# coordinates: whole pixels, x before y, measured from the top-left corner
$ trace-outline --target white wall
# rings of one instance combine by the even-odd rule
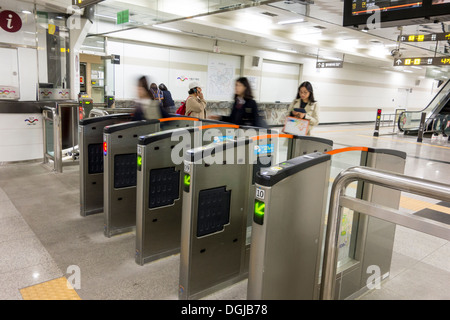
[[[254,86],[256,100],[260,102],[290,102],[295,98],[298,85],[303,81],[310,81],[313,85],[316,99],[319,103],[321,112],[320,118],[322,123],[375,121],[376,109],[382,108],[384,113],[393,113],[401,105],[400,101],[407,101],[407,110],[419,110],[425,107],[433,96],[433,80],[421,78],[416,74],[395,71],[344,62],[344,68],[328,69],[316,69],[316,59],[288,53],[264,50],[258,48],[222,41],[217,41],[221,51],[220,58],[231,57],[229,63],[236,63],[238,69],[238,57],[242,57],[240,68],[240,74],[249,78]],[[209,62],[215,54],[212,53],[216,41],[199,37],[193,37],[181,34],[147,29],[138,29],[110,34],[107,54],[120,54],[123,58],[124,63],[116,67],[116,99],[135,97],[135,85],[137,76],[145,72],[153,77],[156,83],[164,82],[174,93],[174,99],[184,99],[187,93],[187,83],[174,82],[175,78],[185,73],[198,79],[208,86],[208,72]],[[283,66],[278,70],[281,81],[276,81],[274,74],[278,71],[271,68],[277,64]],[[109,29],[101,24],[92,27],[100,32]],[[256,66],[252,65],[253,57],[259,57],[261,62]],[[206,96],[206,100],[227,100],[211,96]],[[298,76],[291,74],[293,68],[299,71]],[[405,89],[411,92],[405,98]],[[240,76],[237,69],[234,76]],[[420,85],[415,84],[420,78]]]
[[[234,88],[234,81],[239,75],[241,58],[239,56],[227,55],[155,46],[118,40],[109,40],[107,46],[107,54],[117,54],[121,56],[121,65],[108,65],[107,74],[109,82],[113,79],[110,74],[114,73],[114,88],[110,88],[111,83],[108,83],[108,92],[115,91],[115,99],[135,99],[137,95],[136,87],[138,78],[142,76],[147,76],[149,81],[157,84],[164,83],[172,93],[173,98],[178,100],[185,99],[188,95],[188,84],[193,81],[198,81],[201,85],[204,93],[208,100],[231,100]]]

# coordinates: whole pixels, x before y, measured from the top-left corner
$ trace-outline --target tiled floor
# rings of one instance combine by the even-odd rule
[[[19,290],[64,277],[72,280],[74,266],[80,270],[76,293],[82,300],[95,299],[178,299],[179,254],[142,266],[137,265],[134,260],[135,236],[132,232],[110,238],[103,236],[103,214],[81,217],[79,213],[79,175],[78,166],[66,166],[62,174],[53,173],[50,166],[38,162],[0,165],[0,299],[26,299]],[[380,290],[374,290],[364,295],[361,299],[450,299],[450,243],[444,240],[401,227],[397,227],[390,277],[384,281]],[[416,142],[416,137],[397,135],[383,135],[373,138],[373,124],[367,125],[322,125],[316,128],[313,135],[333,140],[336,148],[348,146],[360,146],[390,148],[405,151],[408,155],[404,174],[450,184],[450,143],[432,144],[426,138],[421,144]],[[403,193],[401,209],[411,213],[428,205],[432,206],[440,201]],[[207,299],[246,299],[246,280],[207,297]]]

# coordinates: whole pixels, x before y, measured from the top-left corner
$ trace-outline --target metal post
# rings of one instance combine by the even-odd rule
[[[377,109],[377,115],[375,125],[375,130],[373,135],[377,137],[379,136],[379,134],[380,122],[382,109]]]
[[[424,112],[422,112],[421,117],[419,128],[417,142],[422,142],[423,138],[423,136],[425,128],[425,123],[426,113]]]
[[[338,248],[339,226],[341,219],[341,206],[339,203],[344,196],[346,187],[352,182],[359,180],[385,187],[401,191],[412,193],[445,201],[450,201],[450,185],[446,185],[428,180],[411,177],[386,171],[363,167],[353,167],[341,172],[334,181],[331,192],[324,255],[321,283],[320,298],[326,300],[332,300],[334,296],[336,277]],[[380,206],[372,204],[370,212],[360,212],[402,225],[406,227],[430,234],[439,237],[450,240],[450,228],[448,225],[424,218],[408,214],[402,214],[400,211],[392,209],[386,209]],[[382,214],[377,214],[378,210]],[[355,199],[354,201],[362,202]]]

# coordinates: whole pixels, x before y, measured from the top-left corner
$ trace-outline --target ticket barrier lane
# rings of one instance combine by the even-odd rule
[[[252,241],[250,255],[247,298],[251,300],[258,299],[312,299],[317,295],[315,282],[318,282],[320,257],[319,252],[322,235],[322,226],[325,218],[326,198],[329,177],[331,156],[323,153],[311,153],[288,160],[268,168],[261,169],[256,175],[256,191],[253,197],[253,216]]]
[[[183,199],[183,188],[189,184],[189,177],[184,175],[183,154],[194,146],[202,148],[211,143],[219,143],[235,138],[239,130],[239,125],[223,124],[211,124],[187,128],[171,130],[140,137],[137,149],[137,157],[138,166],[137,170],[136,213],[136,245],[135,260],[137,264],[142,265],[169,255],[175,254],[180,251],[181,232],[181,218]]]
[[[179,128],[185,128],[192,127],[201,123],[197,118],[179,117],[168,118],[129,122],[105,127],[103,135],[103,146],[105,173],[104,176],[104,194],[103,198],[104,202],[104,232],[105,236],[109,237],[126,232],[132,231],[136,225],[136,198],[137,164],[137,146],[139,137],[162,131],[168,131]]]
[[[332,150],[333,141],[315,137],[305,137],[286,134],[274,134],[270,132],[257,132],[246,136],[252,142],[251,159],[246,169],[250,171],[250,179],[241,179],[240,186],[245,189],[237,191],[229,188],[232,184],[229,179],[237,169],[232,169],[231,164],[236,162],[224,163],[215,171],[226,172],[230,170],[229,174],[216,177],[217,173],[209,173],[213,178],[209,185],[193,190],[186,187],[184,197],[189,196],[189,200],[183,199],[182,236],[179,299],[197,299],[247,277],[251,243],[252,222],[254,203],[252,198],[256,191],[254,181],[256,172],[273,165],[275,159],[279,158],[279,151],[280,140],[287,139],[288,146],[283,157],[288,158],[306,153]],[[198,204],[207,194],[208,189],[226,192],[231,191],[230,205],[236,205],[234,201],[244,201],[241,205],[244,224],[240,224],[240,219],[230,219],[230,223],[225,226],[224,230],[232,228],[241,228],[242,233],[247,237],[245,243],[240,249],[239,255],[242,259],[239,264],[240,272],[231,273],[222,266],[226,262],[217,256],[201,262],[207,250],[199,249],[203,255],[198,254],[198,250],[193,249],[199,243],[201,238],[207,238],[208,242],[204,241],[213,248],[225,243],[222,239],[224,231],[220,231],[221,223],[216,231],[206,236],[202,233],[196,233],[195,229],[196,221],[202,221],[202,209]],[[191,165],[185,165],[185,170],[193,170],[189,175],[190,186],[196,181],[198,186],[200,180],[204,184],[203,179],[207,179],[207,175],[199,178],[199,170],[208,170],[202,167],[209,168],[208,160],[202,161],[203,153],[191,151],[187,152],[192,155],[185,160],[186,164],[191,160]],[[245,197],[239,200],[234,195],[244,193]],[[226,260],[234,260],[229,255]],[[225,190],[220,189],[224,186],[227,186]],[[196,159],[201,164],[196,164]],[[222,250],[227,252],[232,249]],[[216,268],[210,267],[217,264]],[[197,226],[198,230],[202,226]],[[235,256],[234,261],[238,261]],[[238,176],[243,177],[242,173]]]
[[[321,188],[316,187],[318,177],[322,177],[320,173],[315,174],[312,182],[302,184],[293,182],[305,173],[300,172],[287,179],[283,179],[269,187],[271,174],[264,174],[262,169],[257,179],[257,190],[254,197],[255,204],[247,299],[318,299],[320,288],[320,271],[322,260],[324,237],[326,233],[326,210],[324,204],[328,204],[331,183],[327,181]],[[389,275],[392,256],[395,225],[372,217],[368,217],[355,212],[348,212],[344,215],[339,236],[339,256],[334,295],[337,299],[346,299],[356,297],[367,289],[366,282],[371,275],[365,272],[370,265],[378,265],[383,276]],[[330,181],[344,169],[354,166],[366,166],[403,174],[406,154],[396,150],[361,147],[351,147],[328,151],[325,155],[331,156],[331,161],[327,161],[329,167],[323,170],[330,172]],[[390,189],[358,182],[352,191],[354,197],[394,208],[399,208],[400,193]],[[306,231],[301,231],[305,223],[298,225],[296,221],[302,218],[310,222],[318,215],[322,217],[319,225],[312,226]],[[313,204],[322,205],[322,209],[313,215],[308,207]],[[310,188],[314,190],[315,195],[301,201],[302,194],[310,192]],[[310,255],[309,261],[300,262],[309,254],[319,258],[314,260]],[[287,188],[281,183],[285,181],[296,185]],[[287,169],[280,163],[277,173]],[[289,195],[290,189],[295,189],[297,196]],[[294,216],[285,220],[287,214]],[[291,222],[282,226],[284,220]],[[319,244],[305,247],[309,243]],[[278,250],[281,245],[285,250]],[[309,277],[302,276],[309,273]],[[313,156],[310,154],[303,157]]]
[[[84,217],[93,214],[99,213],[104,211],[104,150],[105,146],[103,138],[103,131],[104,127],[117,124],[127,123],[135,123],[132,119],[132,115],[128,113],[122,113],[84,119],[79,121],[79,129],[80,167],[80,215]],[[195,122],[199,122],[198,118],[180,116],[176,117],[166,118],[157,120],[163,125],[159,128],[168,129],[179,127],[184,121],[184,125],[190,125]]]
[[[115,114],[92,118],[87,118],[79,121],[78,131],[79,137],[78,136],[80,155],[79,163],[80,167],[80,215],[84,217],[93,214],[98,213],[103,211],[103,146],[102,142],[103,136],[103,128],[108,125],[132,121],[131,114]]]
[[[183,191],[180,266],[179,299],[198,299],[221,288],[245,279],[247,273],[245,260],[246,244],[248,188],[252,178],[252,168],[250,162],[253,158],[254,140],[241,138],[236,140],[221,142],[201,148],[189,150],[186,154],[184,164],[185,177],[189,177]]]

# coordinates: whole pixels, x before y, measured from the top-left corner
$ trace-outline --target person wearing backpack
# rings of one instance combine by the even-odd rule
[[[203,95],[202,90],[198,82],[191,82],[189,85],[189,92],[188,90],[189,95],[185,103],[186,110],[185,115],[202,119],[206,119],[206,101]]]

